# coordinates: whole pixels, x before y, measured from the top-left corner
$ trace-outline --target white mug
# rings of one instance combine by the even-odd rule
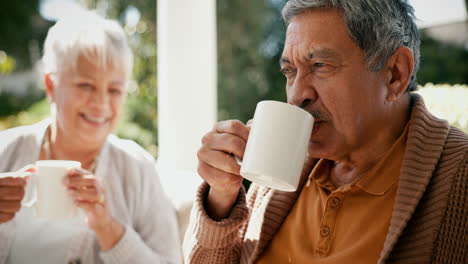
[[[296,106],[276,101],[262,101],[257,104],[249,136],[241,166],[240,175],[251,181],[264,186],[279,190],[292,192],[297,189],[307,152],[308,146],[312,131],[314,120],[313,116],[308,112]]]
[[[81,163],[77,161],[63,160],[40,160],[35,163],[36,167],[36,172],[33,174],[30,182],[32,191],[28,200],[23,203],[26,207],[34,206],[36,217],[45,218],[51,220],[64,219],[74,217],[77,215],[77,208],[74,204],[72,199],[68,193],[66,187],[62,184],[63,179],[66,175],[69,168],[81,168]]]

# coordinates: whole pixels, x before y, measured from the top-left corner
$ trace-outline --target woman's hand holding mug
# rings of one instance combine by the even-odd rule
[[[96,234],[102,250],[107,250],[113,247],[120,239],[123,235],[124,231],[124,227],[112,217],[105,198],[105,190],[100,180],[95,177],[92,173],[86,170],[78,168],[74,168],[69,170],[67,175],[64,179],[64,184],[67,188],[69,193],[77,207],[82,208],[87,217],[87,224]]]
[[[35,166],[29,165],[15,172],[0,173],[0,224],[6,223],[14,218],[17,212],[21,209],[22,203],[25,193],[26,183],[31,173],[35,171]]]

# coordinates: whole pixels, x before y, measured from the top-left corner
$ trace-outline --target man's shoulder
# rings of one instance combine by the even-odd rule
[[[455,127],[451,126],[448,133],[447,137],[445,141],[444,147],[438,162],[436,169],[436,176],[441,177],[455,177],[452,181],[453,183],[458,182],[456,178],[461,176],[463,178],[468,177],[468,135],[459,129]]]
[[[443,153],[446,155],[459,155],[464,156],[468,154],[468,135],[461,130],[455,127],[451,126],[446,140]]]
[[[452,126],[450,126],[448,137],[448,139],[459,141],[460,146],[461,145],[463,145],[466,147],[468,147],[468,134],[467,134],[460,129],[456,127]]]

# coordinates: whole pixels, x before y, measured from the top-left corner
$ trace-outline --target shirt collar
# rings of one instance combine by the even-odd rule
[[[308,187],[310,183],[313,180],[321,187],[326,189],[330,191],[332,191],[336,190],[336,188],[329,179],[331,166],[331,161],[323,158],[321,158],[314,167],[309,176],[309,179],[307,183]]]
[[[408,124],[400,136],[391,147],[371,170],[364,174],[356,183],[356,185],[368,193],[375,195],[383,195],[396,183],[399,177],[402,162],[405,150],[408,130]]]
[[[400,136],[391,147],[371,170],[366,173],[358,180],[354,184],[368,193],[374,195],[383,195],[396,183],[399,177],[401,165],[403,158],[406,145],[408,129],[408,124]],[[311,180],[315,180],[319,186],[333,192],[336,188],[329,179],[332,161],[321,158],[318,162],[310,174],[307,186],[309,185]]]

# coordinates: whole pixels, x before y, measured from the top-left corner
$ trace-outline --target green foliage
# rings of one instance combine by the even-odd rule
[[[22,111],[16,112],[15,115],[11,115],[2,117],[0,117],[0,131],[10,128],[18,126],[27,125],[33,124],[42,120],[50,116],[50,106],[46,99],[44,98],[27,107],[28,108],[24,107]]]
[[[435,40],[423,33],[422,35],[421,54],[421,66],[417,75],[418,83],[423,85],[427,83],[437,83],[460,84],[468,84],[468,51],[462,47],[458,47],[450,44],[446,44]]]
[[[7,55],[4,51],[0,51],[0,76],[9,74],[14,71],[14,70],[16,67],[16,60],[12,57]]]
[[[0,50],[3,50],[17,61],[17,65],[18,69],[26,69],[31,68],[34,57],[39,55],[39,43],[42,43],[45,38],[50,23],[44,20],[40,15],[38,11],[39,4],[39,0],[23,0],[19,1],[0,1]]]
[[[281,3],[276,6],[269,2],[255,1],[250,1],[246,8],[246,2],[241,0],[217,0],[218,71],[218,91],[219,119],[238,119],[245,122],[251,119],[257,102],[268,99],[275,100],[285,100],[284,89],[284,80],[279,71],[278,61],[284,36],[284,25],[279,14]],[[271,1],[275,2],[285,2],[283,1]]]
[[[6,92],[0,92],[0,118],[8,116],[13,115],[28,108],[36,102],[44,98],[44,94],[42,90],[38,90],[35,86],[30,86],[27,91],[26,95],[20,96]]]
[[[142,146],[155,157],[157,156],[157,134],[156,130],[157,124],[156,96],[143,97],[143,99],[138,95],[132,95],[127,100],[121,120],[116,131],[118,136],[133,140]]]

